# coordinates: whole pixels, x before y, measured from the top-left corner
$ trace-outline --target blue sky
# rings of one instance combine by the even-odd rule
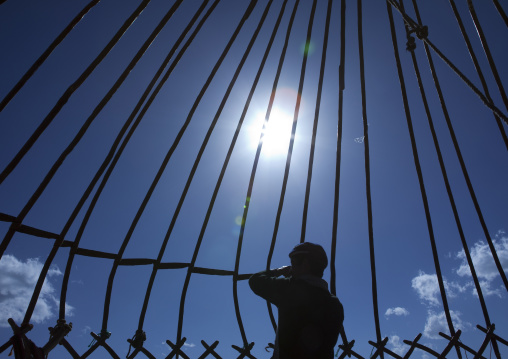
[[[367,118],[369,135],[374,236],[381,334],[391,350],[404,354],[409,347],[401,342],[423,332],[422,343],[440,352],[447,344],[435,334],[446,329],[425,217],[402,101],[385,1],[365,1],[363,7]],[[259,0],[206,91],[132,233],[122,258],[156,258],[170,223],[176,221],[161,261],[190,263],[221,168],[283,2],[275,0],[210,137],[178,216],[173,217],[196,156],[268,1]],[[270,124],[280,125],[266,134],[250,199],[239,266],[240,275],[265,269],[279,203],[296,100],[301,100],[287,187],[271,267],[288,265],[287,254],[300,238],[327,2],[318,0],[303,91],[297,94],[311,1],[300,1],[277,89]],[[197,96],[247,7],[248,1],[221,0],[145,114],[122,153],[83,232],[78,247],[117,254],[135,216],[165,156],[175,140]],[[337,294],[345,308],[345,329],[349,339],[356,339],[355,350],[366,358],[376,337],[373,315],[365,187],[364,146],[355,1],[347,1],[344,109],[336,271]],[[50,232],[60,233],[149,82],[201,2],[187,1],[182,4],[71,152],[22,223]],[[68,88],[95,58],[141,1],[103,0],[88,13],[0,114],[0,169],[4,169]],[[74,94],[11,174],[0,184],[0,212],[17,217],[57,158],[74,137],[174,1],[152,0],[112,50]],[[485,322],[469,274],[413,70],[400,14],[394,12],[398,42],[416,139],[446,291],[455,327],[463,331],[461,341],[478,350],[485,336],[474,327]],[[433,56],[456,136],[476,194],[505,271],[508,266],[508,179],[508,152],[491,111],[439,58]],[[233,271],[248,186],[261,130],[294,1],[289,1],[230,159],[196,258],[196,266]],[[323,245],[330,254],[332,231],[337,129],[340,34],[340,1],[333,2],[305,239]],[[441,111],[421,42],[417,40],[416,53],[454,198],[497,335],[508,338],[507,293],[492,260]],[[9,0],[0,6],[1,81],[0,98],[5,96],[37,58],[87,2],[83,1],[17,2]],[[243,346],[235,313],[232,277],[192,274],[186,296],[183,335],[188,339],[184,351],[193,359],[205,351],[200,342],[220,340],[216,351],[224,358],[237,357],[231,345]],[[6,341],[12,333],[5,320],[11,316],[20,324],[39,274],[54,241],[17,232],[0,260],[2,288],[0,295],[0,336]],[[72,264],[67,297],[67,321],[74,325],[67,339],[81,355],[91,342],[90,331],[101,332],[106,288],[113,261],[77,255]],[[127,354],[128,341],[136,332],[152,266],[120,266],[115,275],[107,329],[113,333],[108,342],[120,356]],[[181,269],[158,270],[143,326],[147,336],[145,347],[157,357],[165,357],[170,351],[164,340],[176,341],[180,300],[187,270]],[[431,1],[420,4],[423,23],[429,27],[429,38],[477,87],[482,88],[448,2]],[[31,322],[36,326],[28,336],[42,347],[49,337],[46,327],[56,325],[63,276],[70,250],[61,247],[53,261]],[[258,358],[269,357],[263,348],[275,338],[265,303],[250,291],[245,280],[238,282],[239,309],[247,340],[255,343],[252,353]],[[491,1],[475,4],[502,81],[506,87],[508,44],[502,41],[508,30]],[[463,0],[456,2],[483,70],[495,105],[507,114]],[[91,200],[90,196],[64,238],[74,242]],[[60,345],[51,354],[57,359],[68,355]],[[2,238],[8,233],[10,222],[0,222]],[[406,1],[407,12],[415,19],[412,5]],[[91,357],[102,357],[105,349],[99,348]],[[421,350],[411,357],[427,357]]]

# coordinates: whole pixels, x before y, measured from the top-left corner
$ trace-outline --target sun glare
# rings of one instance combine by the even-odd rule
[[[270,117],[263,132],[263,144],[262,153],[271,156],[281,155],[287,153],[291,136],[292,118],[288,113],[276,107],[274,107],[271,112]],[[252,131],[252,143],[254,147],[258,146],[260,134],[259,131]],[[262,122],[264,122],[265,113],[258,113],[258,119]]]

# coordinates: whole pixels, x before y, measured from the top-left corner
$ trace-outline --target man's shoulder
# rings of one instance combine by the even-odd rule
[[[342,306],[342,304],[337,296],[336,296],[332,294],[330,294],[330,300],[337,303],[338,305]]]
[[[344,311],[343,306],[338,297],[333,295],[330,295],[329,305],[334,315],[338,320],[342,322],[344,318]]]
[[[329,300],[330,304],[341,308],[343,307],[341,302],[337,296],[332,294],[329,295]]]

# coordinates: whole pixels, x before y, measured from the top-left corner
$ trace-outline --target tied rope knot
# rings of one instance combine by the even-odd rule
[[[412,36],[411,36],[408,34],[406,46],[406,50],[409,51],[414,51],[416,49],[416,45],[415,38]]]
[[[57,324],[54,328],[50,328],[50,340],[54,338],[60,338],[60,340],[59,341],[69,333],[72,329],[72,323],[67,324],[65,319],[57,319]]]
[[[426,39],[428,36],[428,28],[427,26],[423,26],[415,25],[412,29],[407,32],[407,37],[406,50],[409,51],[413,51],[416,49],[416,45],[415,38],[410,34],[414,33],[420,40]]]
[[[42,348],[42,352],[46,355],[59,344],[60,344],[63,339],[72,329],[72,323],[67,324],[65,319],[58,319],[55,327],[49,328],[50,334],[50,338],[47,344]]]
[[[142,330],[137,330],[135,334],[132,339],[131,345],[135,348],[139,348],[142,347],[143,344],[146,339],[146,333]]]
[[[100,341],[104,341],[108,339],[111,335],[111,332],[107,331],[107,329],[102,329],[99,335]],[[97,342],[95,338],[91,342],[88,347],[90,347],[94,345]]]
[[[415,33],[417,37],[421,40],[422,40],[428,37],[428,27],[426,26],[419,26],[415,29]]]
[[[132,346],[136,349],[141,348],[143,345],[144,341],[146,341],[146,334],[143,330],[139,329],[138,329],[134,335],[132,339],[128,340],[129,344],[129,349],[126,357],[129,358],[130,353],[131,351]]]

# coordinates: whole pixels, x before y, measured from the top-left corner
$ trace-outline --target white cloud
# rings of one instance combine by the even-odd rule
[[[424,336],[431,339],[444,339],[437,333],[442,332],[448,334],[450,333],[448,327],[446,317],[444,312],[437,314],[431,311],[428,312],[427,321],[424,330]],[[450,312],[451,319],[455,330],[461,329],[460,330],[464,331],[471,327],[470,323],[464,321],[460,318],[461,312],[451,311]]]
[[[407,347],[400,338],[399,336],[395,335],[391,336],[390,335],[389,342],[391,344],[391,348],[390,349],[395,353],[401,356],[405,354]]]
[[[469,287],[473,285],[472,283],[468,283],[464,285],[460,285],[459,283],[455,282],[449,282],[445,280],[444,281],[445,288],[449,297],[455,297],[457,296],[457,292],[460,293],[464,293]]]
[[[485,241],[481,240],[481,241],[476,242],[470,251],[474,267],[479,278],[489,282],[492,281],[499,276],[499,272],[494,262],[490,248]],[[508,272],[508,237],[502,232],[498,232],[495,239],[493,239],[493,243],[500,261],[505,273]],[[467,263],[464,251],[463,250],[457,253],[457,258],[462,259],[462,263],[456,273],[461,276],[471,276],[471,272]]]
[[[398,316],[405,316],[409,315],[409,311],[407,309],[400,307],[396,307],[394,308],[388,308],[385,313],[385,316],[395,315]]]
[[[196,345],[193,343],[184,343],[183,346],[183,350],[186,350],[190,348],[194,348]]]
[[[8,327],[7,318],[13,318],[19,325],[23,319],[25,312],[28,307],[32,294],[43,266],[43,264],[37,259],[27,259],[26,262],[22,262],[12,255],[4,255],[0,261],[0,327]],[[51,277],[63,275],[59,268],[50,268],[41,290],[31,321],[36,323],[40,323],[54,316],[53,309],[58,306],[58,301],[54,295],[55,290],[50,281]],[[66,304],[66,315],[72,315],[73,307]]]
[[[85,325],[81,331],[81,333],[85,335],[90,333],[92,330],[92,328],[90,326],[86,325]]]
[[[495,289],[492,288],[491,283],[492,282],[486,281],[480,281],[480,287],[482,292],[484,296],[496,295],[501,298],[502,298],[502,293],[504,292],[503,288],[505,287],[501,286]],[[478,297],[478,293],[475,287],[473,290],[473,294]],[[474,285],[471,281],[471,285],[474,286]]]
[[[427,274],[422,271],[420,271],[418,276],[412,279],[412,288],[415,289],[420,299],[421,299],[427,302],[431,305],[439,305],[439,301],[438,297],[439,293],[439,287],[437,277],[435,274]]]
[[[417,293],[420,299],[430,305],[435,306],[439,305],[440,301],[440,290],[438,280],[436,274],[427,274],[421,270],[418,276],[412,279],[412,287]],[[443,278],[443,282],[447,297],[456,297],[458,293],[464,293],[471,284],[461,285],[456,282],[450,282]]]

